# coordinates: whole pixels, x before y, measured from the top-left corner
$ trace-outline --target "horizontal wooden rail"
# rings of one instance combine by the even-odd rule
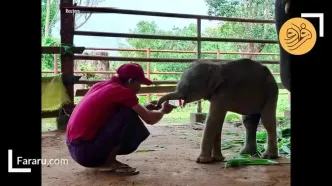
[[[205,54],[217,54],[217,53],[221,54],[225,54],[244,55],[275,55],[279,56],[281,54],[277,53],[258,53],[240,52],[227,52],[209,51],[203,51],[200,53]],[[115,51],[132,52],[147,52],[147,49],[131,49],[113,48],[102,48],[86,47],[85,50],[94,50],[99,51],[97,50],[110,51]],[[196,51],[175,50],[154,50],[150,49],[149,52],[154,53],[191,53],[195,54],[198,52]]]
[[[155,85],[160,85],[173,84],[177,84],[178,82],[177,80],[173,80],[173,81],[168,80],[166,81],[152,81],[152,85],[150,86]],[[91,85],[101,82],[106,81],[104,80],[80,80],[75,84],[84,84]],[[278,85],[280,89],[284,89],[283,85],[280,83],[278,83]]]
[[[75,74],[114,74],[117,72],[113,71],[74,71]],[[184,72],[150,72],[150,74],[181,74]],[[43,71],[40,73],[56,73],[53,71],[49,70],[47,71]],[[61,71],[57,71],[57,73],[61,73]],[[147,72],[144,73],[147,74]]]
[[[193,41],[197,41],[198,39],[197,37],[179,36],[168,36],[156,35],[136,34],[116,33],[101,32],[91,31],[74,31],[74,35],[89,36],[110,37],[134,38],[141,39],[153,39],[170,40],[174,40]],[[276,40],[271,40],[251,39],[230,38],[218,38],[206,37],[202,37],[201,36],[200,41],[211,42],[231,42],[252,43],[263,43],[272,44],[276,44],[279,42]]]
[[[176,88],[176,86],[153,86],[151,87],[142,87],[140,92],[139,93],[139,94],[143,94],[160,93],[164,93],[173,92]],[[75,96],[80,97],[84,96],[88,91],[90,89],[77,89],[76,92]],[[278,83],[279,90],[280,89],[285,89],[283,85],[280,83]]]
[[[62,50],[63,53],[65,51],[60,47],[54,47],[42,46],[41,49],[41,53],[44,54],[60,54]],[[77,53],[79,54],[83,53],[83,52],[85,49],[85,47],[73,47],[72,49],[73,53]]]
[[[62,9],[70,9],[79,10],[80,12],[81,13],[86,12],[91,13],[89,12],[96,13],[110,13],[125,14],[130,15],[151,16],[163,17],[180,18],[195,19],[214,20],[225,21],[234,22],[238,22],[257,23],[268,23],[272,24],[276,22],[273,20],[263,20],[255,19],[233,18],[216,16],[198,15],[191,14],[169,13],[161,12],[147,11],[135,10],[123,9],[119,9],[112,7],[95,7],[79,6],[75,6],[73,7],[62,7]]]
[[[152,85],[163,85],[172,84],[176,84],[179,82],[175,80],[174,81],[168,80],[165,81],[152,81]],[[77,84],[84,84],[91,85],[101,82],[103,82],[103,80],[81,80],[76,83]]]
[[[74,74],[111,74],[109,75],[113,74],[117,74],[116,73],[115,71],[74,71]],[[150,72],[150,74],[159,74],[163,75],[163,74],[180,75],[184,73],[182,72]],[[41,71],[41,73],[45,73],[49,74],[51,73],[55,73],[54,71],[48,70],[46,71]],[[281,74],[279,73],[272,73],[273,75],[277,75],[277,76]],[[57,71],[57,73],[61,73],[61,71]],[[146,74],[147,74],[147,72],[143,72]]]
[[[46,112],[42,112],[41,114],[41,118],[55,118],[59,117],[59,112],[57,109],[56,111]]]
[[[50,112],[42,112],[41,114],[41,118],[57,118],[59,115],[59,111],[52,111]],[[78,89],[78,91],[76,91],[76,95],[77,97],[81,97],[83,96],[79,96],[77,95],[82,95],[84,96],[86,93],[88,89]],[[151,93],[157,96],[158,97],[162,96],[168,93],[166,92],[164,93]],[[144,93],[140,93],[139,96],[147,96],[150,94]],[[278,94],[284,95],[289,93],[286,92],[282,92]]]
[[[176,88],[176,86],[160,86],[156,87],[142,87],[139,93],[140,94],[145,94],[158,93],[162,93],[173,92]],[[76,92],[75,96],[80,97],[84,96],[88,91],[90,89],[77,89]]]
[[[76,60],[94,60],[121,61],[126,61],[145,62],[179,62],[177,63],[192,62],[198,60],[196,59],[180,59],[172,58],[145,58],[127,57],[113,57],[97,56],[79,55],[75,55],[74,58]],[[263,64],[279,64],[279,61],[273,60],[255,60]],[[221,59],[217,61],[227,62],[232,60],[223,60]],[[203,59],[206,60],[215,60],[216,62],[216,59]]]

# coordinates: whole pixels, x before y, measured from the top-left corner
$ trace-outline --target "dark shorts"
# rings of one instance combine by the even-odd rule
[[[106,123],[99,131],[96,137],[92,140],[87,141],[79,140],[75,140],[71,142],[67,139],[67,144],[71,157],[78,163],[83,166],[88,167],[96,167],[105,164],[112,151],[114,147],[120,145],[120,149],[117,155],[126,155],[131,153],[135,151],[138,147],[150,134],[148,130],[135,111],[129,108],[118,108]]]

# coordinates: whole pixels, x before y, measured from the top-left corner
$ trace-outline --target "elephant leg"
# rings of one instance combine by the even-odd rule
[[[211,101],[209,112],[206,123],[206,126],[204,131],[202,140],[201,145],[201,152],[199,156],[196,161],[198,163],[211,163],[215,160],[214,159],[211,155],[212,151],[212,149],[214,146],[218,148],[220,149],[215,151],[214,150],[215,155],[218,155],[219,159],[222,155],[221,154],[221,150],[220,146],[215,143],[217,136],[218,133],[221,132],[221,128],[226,114],[226,111],[222,111],[221,107],[219,105],[216,101]],[[220,142],[218,139],[218,143],[220,144]]]
[[[256,134],[260,118],[261,118],[261,114],[254,114],[250,115],[246,115],[242,116],[243,123],[246,129],[246,137],[244,147],[240,150],[240,154],[248,154],[252,155],[256,154],[257,150],[256,138]]]
[[[218,128],[216,132],[217,132],[216,137],[215,136],[212,152],[212,157],[214,161],[218,161],[219,162],[224,160],[226,158],[222,155],[221,148],[221,137],[223,125],[223,122],[221,122],[219,126],[218,124]]]
[[[276,110],[277,105],[277,101],[273,101],[273,104],[272,102],[268,102],[263,110],[261,114],[262,123],[267,132],[267,143],[268,143],[266,151],[263,154],[263,158],[271,159],[275,159],[279,157],[278,154],[278,150],[277,131]]]

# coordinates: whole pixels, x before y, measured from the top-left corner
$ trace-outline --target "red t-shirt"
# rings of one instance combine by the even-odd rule
[[[102,82],[96,84],[92,87],[90,89],[81,101],[77,104],[70,117],[67,127],[67,135],[70,141],[77,139],[88,140],[93,139],[98,131],[109,118],[113,112],[116,107],[121,106],[132,107],[138,104],[138,99],[135,92],[121,85],[117,77],[115,76],[108,81]]]

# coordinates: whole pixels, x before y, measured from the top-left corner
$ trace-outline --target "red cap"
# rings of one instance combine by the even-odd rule
[[[121,66],[117,69],[117,73],[120,78],[133,78],[137,79],[143,84],[147,85],[151,85],[152,83],[153,82],[144,76],[144,71],[142,67],[138,64],[134,63],[129,63]]]

